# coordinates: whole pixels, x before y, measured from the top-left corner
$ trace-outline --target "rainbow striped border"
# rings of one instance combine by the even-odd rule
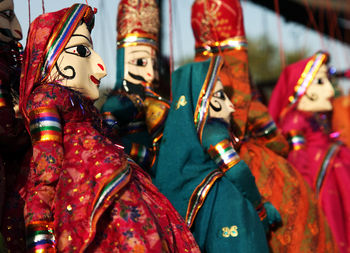
[[[44,64],[41,71],[42,80],[46,79],[48,75],[51,71],[59,56],[64,49],[71,37],[79,23],[84,17],[89,9],[92,11],[90,7],[84,4],[75,4],[65,13],[48,43],[45,53]]]
[[[226,40],[209,44],[206,44],[196,45],[195,52],[196,56],[204,55],[205,56],[212,56],[223,51],[234,50],[246,50],[248,46],[248,45],[247,41],[245,37],[237,37],[233,38],[230,38]]]
[[[212,97],[212,91],[214,90],[219,70],[222,64],[221,58],[220,56],[216,56],[212,58],[212,59],[203,85],[198,98],[196,107],[194,115],[194,122],[201,144],[202,142],[202,133],[207,119],[208,113],[208,109],[211,97]]]

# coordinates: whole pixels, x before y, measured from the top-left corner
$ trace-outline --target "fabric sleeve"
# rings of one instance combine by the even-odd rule
[[[62,126],[59,111],[56,105],[57,101],[57,96],[53,93],[37,93],[28,107],[30,122],[30,132],[33,148],[33,153],[26,191],[24,216],[25,214],[27,245],[28,252],[55,252],[55,239],[53,227],[53,219],[55,190],[59,177],[63,159]]]
[[[307,144],[306,142],[305,133],[307,129],[308,125],[304,116],[300,112],[296,111],[290,111],[284,118],[282,123],[281,121],[281,126],[283,133],[287,138],[290,146],[290,151],[288,155],[288,160],[303,176],[311,187],[312,185],[313,176],[311,175],[312,171],[310,169],[310,160],[309,151],[305,149]]]
[[[255,179],[246,163],[240,158],[229,138],[228,129],[220,122],[211,121],[206,124],[203,134],[203,145],[220,170],[225,173],[224,177],[225,177],[236,186],[243,196],[249,200],[257,211],[261,220],[266,219],[266,212],[262,203],[262,199],[255,182]]]
[[[250,138],[254,138],[259,144],[265,146],[276,153],[283,156],[287,156],[289,147],[287,141],[280,131],[276,126],[275,123],[270,115],[266,106],[257,100],[253,100],[250,105],[248,116],[248,131],[250,135]]]

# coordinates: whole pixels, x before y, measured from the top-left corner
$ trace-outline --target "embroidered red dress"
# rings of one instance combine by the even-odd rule
[[[30,132],[33,147],[29,173],[26,183],[21,192],[25,202],[25,211],[24,211],[28,252],[199,252],[198,246],[182,219],[170,203],[151,182],[149,177],[131,160],[125,154],[122,147],[117,145],[105,136],[101,124],[101,119],[91,100],[72,90],[59,84],[55,80],[51,82],[45,79],[47,72],[64,49],[67,39],[81,21],[91,26],[93,11],[88,5],[76,4],[70,8],[52,13],[43,14],[31,24],[25,53],[21,84],[20,108],[26,119],[26,127]]]
[[[33,142],[33,156],[25,196],[26,203],[25,212],[26,224],[33,227],[52,222],[58,250],[68,252],[89,245],[87,252],[112,252],[182,252],[196,250],[195,244],[190,233],[185,226],[180,217],[165,197],[159,192],[140,168],[127,158],[122,148],[103,136],[94,126],[96,120],[97,112],[92,103],[74,92],[58,85],[42,85],[35,89],[30,96],[27,108],[30,116],[31,135]]]

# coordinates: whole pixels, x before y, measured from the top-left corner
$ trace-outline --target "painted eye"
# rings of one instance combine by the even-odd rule
[[[82,57],[87,57],[91,55],[91,52],[88,47],[87,47],[83,45],[77,45],[79,46],[75,46],[65,49],[65,52],[76,55]]]
[[[223,90],[220,90],[216,92],[213,94],[213,97],[218,98],[222,100],[225,100],[225,92],[224,94]]]
[[[138,59],[134,59],[129,62],[130,64],[142,67],[146,66],[148,62],[146,58],[136,58]]]
[[[317,84],[321,85],[325,82],[322,81],[324,80],[320,78],[317,80]]]
[[[3,11],[2,12],[1,10],[0,15],[6,18],[7,19],[11,20],[13,18],[14,14],[13,10],[5,10]]]

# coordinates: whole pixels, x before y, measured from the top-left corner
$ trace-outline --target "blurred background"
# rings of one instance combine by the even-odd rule
[[[272,89],[285,65],[307,57],[319,50],[327,50],[331,56],[330,64],[337,73],[338,77],[333,79],[333,83],[337,84],[345,94],[349,93],[350,83],[343,73],[350,68],[350,0],[241,0],[244,13],[244,20],[248,44],[249,61],[252,79],[262,94],[263,99],[267,100]],[[101,85],[102,90],[113,88],[115,82],[116,70],[116,16],[119,0],[89,0],[79,1],[67,0],[63,1],[51,0],[14,0],[16,14],[21,24],[24,36],[21,42],[25,47],[25,41],[30,21],[33,21],[36,17],[44,12],[51,12],[68,7],[75,3],[86,3],[98,9],[95,25],[92,35],[95,49],[102,57],[107,67],[108,76],[102,80]],[[161,38],[162,58],[167,60],[163,62],[164,67],[171,59],[175,69],[183,64],[192,60],[194,56],[194,41],[190,21],[192,0],[160,0],[162,36]]]

